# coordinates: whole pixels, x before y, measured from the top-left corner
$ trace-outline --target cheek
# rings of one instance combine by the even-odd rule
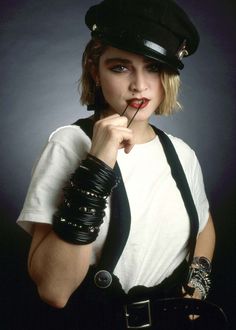
[[[104,76],[102,77],[101,78],[101,85],[103,93],[104,96],[106,100],[108,100],[115,97],[120,97],[118,96],[122,95],[122,87],[121,89],[122,84],[119,81],[119,79],[113,79],[112,77],[108,76]]]

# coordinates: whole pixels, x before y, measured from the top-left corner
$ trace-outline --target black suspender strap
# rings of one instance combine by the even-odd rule
[[[78,120],[72,125],[76,125],[80,127],[91,140],[92,140],[93,132],[94,120],[91,118],[82,118]]]
[[[125,188],[120,170],[118,165],[116,162],[114,169],[115,173],[121,177],[121,181],[117,188],[113,190],[111,197],[111,210],[110,223],[107,238],[105,242],[101,258],[99,264],[99,268],[103,269],[107,269],[108,271],[113,272],[118,261],[122,253],[128,238],[130,230],[131,218],[130,209],[127,194]]]
[[[176,182],[178,188],[180,192],[186,209],[190,220],[190,228],[189,245],[189,249],[190,253],[189,258],[190,263],[191,263],[194,252],[199,225],[199,220],[198,215],[193,199],[186,177],[182,166],[178,156],[174,147],[171,141],[167,135],[162,131],[154,126],[152,126],[155,132],[158,136],[161,143],[168,163],[171,169],[172,176]]]
[[[130,230],[131,217],[129,204],[127,195],[118,163],[116,162],[114,169],[116,175],[122,179],[119,184],[113,191],[111,197],[111,204],[110,223],[106,240],[103,248],[98,267],[97,266],[98,272],[104,270],[108,271],[109,273],[113,273],[116,265],[122,253],[128,238]],[[74,124],[77,125],[92,139],[92,135],[94,122],[90,117],[85,119],[80,119]],[[107,275],[103,273],[104,279]]]
[[[106,287],[107,280],[105,272],[112,273],[122,253],[129,235],[131,218],[129,204],[124,184],[117,161],[114,168],[115,173],[121,177],[121,181],[117,188],[113,192],[111,198],[111,210],[110,223],[107,236],[99,263],[97,268],[99,273],[103,271],[102,275],[105,285],[100,287]],[[168,136],[162,131],[154,126],[152,126],[155,132],[158,136],[161,143],[168,163],[171,169],[171,173],[181,194],[185,207],[189,216],[190,222],[189,250],[190,254],[189,261],[191,262],[195,247],[199,224],[197,211],[191,193],[183,168],[173,145]],[[87,118],[83,119],[80,119],[73,124],[80,126],[83,131],[92,139],[92,135],[94,122],[91,118]]]

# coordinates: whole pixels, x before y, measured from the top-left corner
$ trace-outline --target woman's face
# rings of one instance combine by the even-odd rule
[[[125,112],[125,116],[131,119],[139,106],[140,110],[135,118],[136,121],[147,121],[148,119],[158,107],[162,101],[164,96],[164,90],[161,82],[159,69],[160,65],[155,61],[142,56],[121,50],[109,46],[100,58],[99,66],[96,79],[97,78],[100,82],[104,97],[109,106],[109,114],[117,113],[121,114],[128,105],[127,111]]]

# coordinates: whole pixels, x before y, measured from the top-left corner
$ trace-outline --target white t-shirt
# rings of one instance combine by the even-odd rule
[[[119,150],[117,159],[126,189],[131,211],[131,229],[127,243],[113,273],[118,276],[125,291],[136,285],[154,286],[170,275],[186,256],[187,252],[186,247],[188,240],[190,227],[189,218],[179,191],[173,178],[163,150],[157,135],[152,141],[142,144],[136,144],[128,155],[123,150]],[[46,223],[51,224],[53,216],[63,197],[62,189],[66,184],[70,176],[79,165],[80,161],[85,158],[87,153],[90,149],[91,141],[83,131],[78,126],[70,125],[58,129],[52,133],[46,146],[34,169],[32,178],[23,208],[17,221],[27,232],[32,233],[33,223]],[[189,184],[199,217],[199,231],[202,231],[207,222],[209,215],[209,207],[205,192],[201,169],[194,151],[181,140],[169,135],[182,164]],[[109,223],[110,201],[106,209],[106,214],[97,239],[93,244],[93,251],[90,264],[96,263],[98,259],[107,234]]]

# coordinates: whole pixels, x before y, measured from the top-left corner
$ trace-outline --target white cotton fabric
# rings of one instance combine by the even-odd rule
[[[135,145],[129,154],[120,149],[118,153],[118,161],[126,189],[131,211],[131,229],[127,243],[115,269],[114,274],[118,276],[125,291],[136,285],[154,286],[170,275],[186,256],[186,244],[188,240],[190,227],[188,216],[179,191],[174,180],[171,175],[170,169],[157,135],[153,140],[147,143]],[[30,234],[34,223],[46,223],[51,224],[53,216],[63,196],[62,190],[71,175],[79,165],[80,161],[85,158],[87,153],[90,149],[91,141],[83,131],[77,126],[70,125],[59,128],[51,136],[39,160],[35,166],[23,209],[16,222]],[[201,168],[193,150],[181,140],[169,135],[179,157],[187,178],[199,216],[199,233],[205,226],[209,216],[209,207],[205,192]],[[91,259],[91,265],[97,262],[107,234],[110,212],[108,203],[106,214],[98,238],[93,244],[93,253]]]

